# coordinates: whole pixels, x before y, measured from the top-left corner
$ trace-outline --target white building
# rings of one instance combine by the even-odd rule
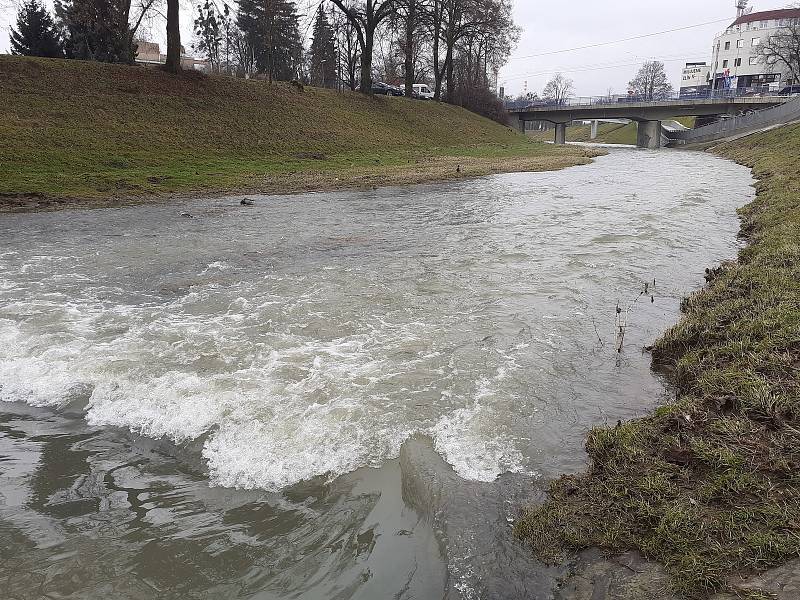
[[[759,55],[759,46],[782,29],[793,22],[800,20],[800,8],[752,12],[747,12],[747,2],[741,0],[737,2],[738,14],[737,19],[723,32],[714,39],[712,66],[711,86],[714,91],[729,88],[752,88],[759,92],[768,87],[772,92],[785,85],[798,83],[793,81],[785,65],[779,64],[766,64],[764,58]]]
[[[694,62],[687,63],[682,72],[680,88],[680,98],[707,97],[711,86],[711,67],[705,62]]]
[[[159,44],[142,40],[135,40],[137,47],[137,53],[135,59],[135,63],[146,65],[164,65],[166,62],[166,55],[161,53]],[[192,69],[208,73],[211,70],[208,61],[197,59],[187,55],[184,47],[181,45],[181,65],[183,69]]]

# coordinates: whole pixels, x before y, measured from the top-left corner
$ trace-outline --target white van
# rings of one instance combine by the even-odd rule
[[[435,94],[426,84],[413,84],[413,89],[415,97],[422,99],[433,99]]]

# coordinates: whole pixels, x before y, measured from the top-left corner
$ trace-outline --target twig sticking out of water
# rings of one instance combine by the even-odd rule
[[[616,311],[615,334],[615,350],[619,355],[622,351],[625,333],[626,332],[629,309],[626,309],[623,317],[623,311],[617,302]]]
[[[594,317],[593,316],[592,320],[596,335],[597,335],[598,341],[603,349],[605,346],[605,344],[598,330]]]
[[[615,337],[615,349],[618,354],[621,354],[624,344],[624,339],[628,324],[628,318],[631,311],[638,301],[644,296],[650,295],[651,303],[654,303],[654,295],[651,291],[650,282],[644,282],[642,292],[623,310],[618,302],[616,308]],[[654,291],[656,284],[656,280],[654,277],[652,285]]]

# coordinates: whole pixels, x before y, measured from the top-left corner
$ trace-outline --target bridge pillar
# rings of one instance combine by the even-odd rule
[[[521,119],[519,121],[519,130],[522,135],[526,135],[526,121]]]
[[[598,120],[595,120],[591,121],[591,126],[590,139],[592,140],[596,139],[598,135],[598,130],[599,122]]]
[[[639,121],[637,125],[637,147],[641,148],[656,149],[661,148],[661,136],[662,128],[661,121]]]
[[[562,145],[566,144],[566,131],[567,123],[555,123],[555,138],[554,143],[558,145]]]

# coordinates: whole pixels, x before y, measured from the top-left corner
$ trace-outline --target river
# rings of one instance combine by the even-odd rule
[[[547,597],[557,571],[533,564],[509,533],[521,506],[540,497],[548,478],[585,468],[583,442],[589,427],[645,414],[671,394],[642,350],[679,318],[679,299],[702,285],[704,268],[734,257],[738,247],[736,209],[754,197],[749,170],[701,153],[615,149],[592,164],[557,172],[509,174],[437,185],[261,198],[250,208],[231,198],[110,209],[1,216],[0,223],[0,555],[18,598],[199,598],[318,599]],[[629,310],[622,351],[615,352],[616,305]]]

